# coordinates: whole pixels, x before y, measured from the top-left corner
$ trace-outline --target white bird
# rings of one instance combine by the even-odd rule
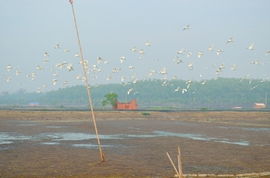
[[[11,77],[7,77],[5,81],[8,83],[10,82],[12,78]]]
[[[57,79],[53,79],[52,81],[52,85],[56,86],[54,85],[56,85],[58,80]]]
[[[221,50],[223,49],[218,49],[216,52],[216,53],[218,56],[225,51]]]
[[[253,42],[252,44],[251,44],[246,48],[249,50],[255,50],[255,46]]]
[[[150,72],[148,74],[149,77],[154,75],[156,72],[156,71],[152,69],[151,71],[150,69]]]
[[[165,78],[161,85],[165,87],[169,85],[167,78],[166,80]]]
[[[48,52],[44,52],[43,56],[44,54],[44,57],[48,57],[49,55],[49,53]]]
[[[135,67],[131,65],[127,67],[131,70],[135,69]]]
[[[184,88],[183,90],[182,88],[182,94],[186,93],[188,90]]]
[[[60,44],[56,44],[54,47],[55,49],[59,49],[60,48]]]
[[[103,62],[103,59],[101,57],[97,57],[97,64],[99,64]]]
[[[193,65],[194,64],[190,63],[186,66],[188,66],[189,70],[193,70]]]
[[[233,37],[231,37],[226,41],[226,45],[227,44],[234,42],[234,41]]]
[[[213,51],[214,46],[213,48],[213,46],[209,46],[207,50],[209,51]]]
[[[62,69],[64,66],[68,64],[65,60],[64,62],[56,64],[55,67]]]
[[[146,46],[150,47],[152,45],[151,42],[148,41],[144,43],[145,45]]]
[[[74,70],[73,65],[71,64],[67,64],[66,68],[69,72]]]
[[[235,64],[233,64],[230,69],[233,71],[235,71],[237,69],[237,65]]]
[[[114,73],[120,72],[121,70],[121,68],[113,68],[112,71]]]
[[[160,74],[165,75],[167,74],[167,69],[165,67],[160,70]]]
[[[251,64],[255,64],[256,65],[260,64],[260,61],[258,60],[254,60],[249,63]]]
[[[177,55],[176,59],[172,60],[177,64],[179,64],[183,62]]]
[[[125,56],[121,56],[120,58],[120,62],[121,64],[125,62],[126,61],[126,57]]]
[[[129,89],[128,89],[127,93],[128,95],[132,93],[131,92],[135,91],[133,90],[135,89],[131,88]]]
[[[192,55],[192,52],[187,52],[186,56],[189,57],[193,56]]]
[[[176,87],[178,88],[174,89],[174,92],[179,92],[181,88],[180,87]]]
[[[200,58],[205,54],[201,51],[200,51],[197,53],[197,57]]]
[[[205,80],[200,83],[203,85],[207,84],[206,83],[206,81]]]
[[[137,52],[139,52],[139,54],[143,55],[145,53],[143,49],[141,49]]]
[[[124,82],[126,78],[123,76],[122,75],[120,79],[122,83],[123,82]]]
[[[134,47],[130,49],[132,52],[137,52],[137,48],[135,47]]]
[[[6,71],[9,72],[14,68],[10,65],[7,65],[6,67]]]
[[[78,80],[81,80],[82,77],[79,75],[78,74],[75,78]]]
[[[44,70],[42,69],[44,68],[39,65],[37,65],[36,68],[36,70]]]
[[[136,78],[134,79],[133,79],[132,83],[135,84],[137,83],[138,79]]]
[[[111,80],[112,78],[112,76],[109,76],[105,79],[107,80]]]
[[[69,51],[71,50],[67,49],[62,50],[66,53],[71,52]]]
[[[182,50],[178,50],[177,53],[178,54],[183,54],[187,51],[184,49],[180,49]]]
[[[22,73],[18,70],[16,70],[15,73],[16,76],[20,75]]]
[[[191,29],[190,25],[185,25],[182,30],[184,31],[187,30]]]

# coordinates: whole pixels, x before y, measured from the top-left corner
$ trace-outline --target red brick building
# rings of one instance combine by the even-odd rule
[[[127,103],[122,103],[117,101],[116,106],[116,108],[114,109],[121,110],[136,110],[138,108],[137,101],[134,99],[129,102]]]

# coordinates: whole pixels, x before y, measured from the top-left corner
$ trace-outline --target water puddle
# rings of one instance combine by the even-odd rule
[[[46,128],[55,129],[66,128],[66,126],[46,126]]]
[[[196,134],[192,134],[176,133],[173,132],[157,131],[152,132],[155,133],[160,136],[171,136],[184,138],[188,138],[194,140],[210,141],[223,143],[232,144],[243,146],[248,146],[251,144],[247,141],[230,141],[229,139],[225,138],[221,138],[209,137],[204,135]]]
[[[37,126],[39,124],[35,123],[21,123],[23,124],[18,124],[18,126],[27,127]]]
[[[239,129],[249,131],[264,132],[270,132],[270,128],[257,128],[243,127],[233,127],[235,126],[228,127],[224,126],[220,126],[217,128],[228,129]]]
[[[80,141],[96,139],[96,134],[82,133],[81,132],[75,133],[70,132],[64,133],[42,133],[37,135],[31,136],[27,136],[13,132],[0,132],[0,145],[12,144],[17,141],[28,140],[35,141],[39,141],[44,145],[59,145],[63,141]],[[147,134],[120,134],[104,135],[100,135],[100,139],[104,140],[123,139],[145,138],[168,137],[175,137],[186,138],[194,140],[207,141],[217,142],[231,144],[243,146],[249,146],[250,144],[247,140],[230,140],[226,138],[221,138],[209,137],[205,135],[198,134],[184,133],[180,133],[161,131],[154,131]],[[93,148],[98,145],[86,144],[74,144],[71,146],[78,147],[86,147]],[[115,147],[115,145],[108,145],[108,147]]]
[[[97,149],[98,147],[98,145],[94,144],[72,144],[73,147],[85,148],[92,149]],[[103,148],[114,148],[115,147],[116,148],[121,146],[118,145],[102,145]]]
[[[47,145],[59,145],[61,143],[55,142],[43,142],[40,144]]]
[[[57,142],[60,141],[80,141],[85,140],[96,139],[96,135],[95,134],[79,133],[43,133],[37,136],[41,139],[50,139]],[[100,139],[123,139],[118,135],[99,135],[100,137]]]

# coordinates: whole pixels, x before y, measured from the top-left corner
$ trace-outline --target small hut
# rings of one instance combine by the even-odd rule
[[[119,102],[117,101],[116,105],[116,109],[119,110],[136,110],[138,108],[137,101],[134,99],[129,102],[125,103]]]

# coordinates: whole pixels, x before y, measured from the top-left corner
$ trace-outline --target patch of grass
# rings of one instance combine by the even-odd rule
[[[147,116],[152,115],[148,112],[142,112],[141,114],[144,116]]]

